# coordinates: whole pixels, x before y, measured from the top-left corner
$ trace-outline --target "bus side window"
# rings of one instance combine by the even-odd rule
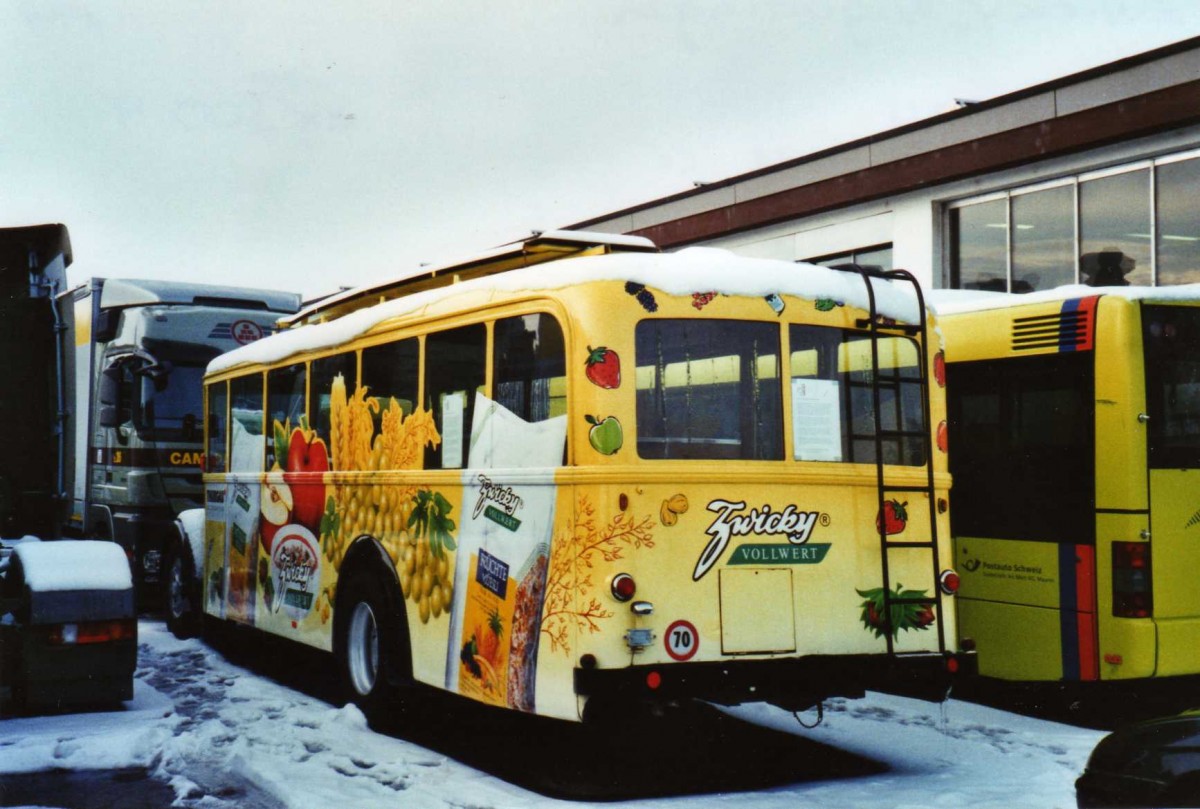
[[[530,422],[540,422],[566,413],[566,373],[565,350],[562,331],[556,319],[548,314],[534,314],[498,320],[494,326],[493,398],[505,408]]]
[[[211,384],[207,387],[208,437],[206,461],[206,472],[226,472],[226,435],[228,390],[226,381]]]
[[[357,366],[356,353],[350,352],[313,360],[311,364],[311,396],[310,425],[331,450],[331,392],[335,378],[341,376],[344,384],[347,398],[355,391]]]
[[[230,380],[231,416],[230,423],[231,441],[229,472],[258,472],[262,471],[265,448],[264,441],[263,379],[261,374],[253,374]]]
[[[442,440],[437,448],[426,447],[425,469],[462,468],[465,464],[474,409],[475,393],[483,389],[486,381],[486,344],[487,330],[485,324],[474,324],[428,335],[425,342],[425,373],[426,381],[424,397],[427,408],[431,411]]]
[[[367,389],[367,395],[377,400],[379,407],[374,416],[374,434],[378,435],[381,429],[382,414],[388,410],[393,400],[406,417],[412,413],[418,398],[419,368],[419,342],[417,338],[410,338],[362,349],[360,385]]]
[[[270,430],[264,468],[268,471],[277,463],[281,467],[285,467],[287,460],[287,447],[276,448],[274,424],[278,422],[282,426],[286,425],[288,429],[285,439],[290,441],[290,430],[299,426],[301,417],[306,414],[306,367],[304,363],[299,363],[271,370],[267,376],[268,396],[268,426]],[[277,448],[280,457],[275,457]]]

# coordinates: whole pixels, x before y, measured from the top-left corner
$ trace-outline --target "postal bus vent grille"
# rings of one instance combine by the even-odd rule
[[[1075,310],[1048,315],[1018,318],[1014,318],[1012,332],[1012,347],[1014,351],[1042,350],[1046,349],[1067,350],[1084,348],[1087,344],[1091,329],[1092,310]]]

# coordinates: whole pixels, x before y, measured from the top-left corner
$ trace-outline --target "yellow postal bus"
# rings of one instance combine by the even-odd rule
[[[419,682],[490,704],[574,721],[615,706],[698,697],[728,703],[763,700],[800,710],[826,697],[895,685],[902,676],[943,694],[946,672],[956,665],[945,454],[935,448],[936,427],[944,418],[943,388],[929,382],[935,364],[922,302],[905,272],[881,276],[745,258],[706,248],[661,255],[643,239],[549,232],[486,255],[331,299],[294,317],[294,328],[212,362],[205,379],[208,448],[203,546],[194,558],[202,587],[197,606],[205,614],[331,651],[348,696],[373,712],[397,686]],[[186,625],[186,593],[176,593],[173,626]]]
[[[1200,559],[1200,288],[1096,288],[1077,286],[1020,296],[979,294],[938,299],[939,325],[946,343],[953,530],[962,585],[958,598],[960,635],[977,643],[979,674],[1015,681],[1099,681],[1200,673],[1200,590],[1194,582]]]

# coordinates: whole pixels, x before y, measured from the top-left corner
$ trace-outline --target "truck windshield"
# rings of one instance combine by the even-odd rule
[[[162,441],[200,442],[203,424],[200,417],[202,382],[205,367],[198,365],[174,364],[169,373],[148,381],[143,388],[149,395],[143,394],[140,431],[146,439]]]
[[[1146,305],[1143,311],[1143,326],[1149,437],[1149,463],[1152,468],[1200,468],[1200,309],[1180,306]]]

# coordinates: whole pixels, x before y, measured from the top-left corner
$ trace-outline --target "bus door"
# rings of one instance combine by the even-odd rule
[[[958,599],[960,636],[976,640],[981,675],[1018,680],[1089,680],[1098,678],[1095,543],[1094,361],[1090,343],[1085,350],[1071,350],[951,363],[948,367],[952,530],[955,537],[955,565],[962,578]]]
[[[1200,589],[1197,585],[1197,573],[1200,569],[1200,350],[1200,309],[1191,306],[1143,305],[1142,318],[1145,364],[1149,491],[1151,512],[1149,542],[1135,536],[1113,544],[1113,615],[1132,618],[1153,616],[1157,645],[1155,674],[1161,676],[1200,673]]]

